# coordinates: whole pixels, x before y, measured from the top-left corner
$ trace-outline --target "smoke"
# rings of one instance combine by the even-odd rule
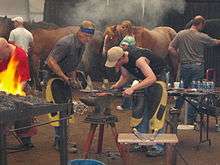
[[[175,10],[180,13],[184,13],[185,4],[185,0],[85,0],[77,3],[71,8],[64,9],[68,16],[65,19],[67,23],[75,24],[79,24],[82,20],[89,19],[94,21],[98,27],[102,27],[106,25],[117,23],[119,21],[126,19],[132,20],[136,24],[146,25],[150,27],[157,26],[161,21],[166,13],[170,10]]]

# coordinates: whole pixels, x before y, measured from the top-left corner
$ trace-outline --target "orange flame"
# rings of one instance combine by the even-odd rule
[[[21,79],[19,75],[18,77],[17,71],[16,73],[17,67],[19,62],[12,56],[8,64],[7,69],[1,72],[0,73],[0,91],[3,91],[7,93],[8,94],[10,94],[24,96],[26,95],[24,91],[23,90],[24,86],[22,82],[20,81]]]

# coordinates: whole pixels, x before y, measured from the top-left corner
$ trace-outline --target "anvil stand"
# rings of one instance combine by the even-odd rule
[[[118,120],[116,116],[110,114],[106,115],[91,113],[92,114],[88,114],[85,120],[85,122],[90,123],[90,129],[83,147],[83,155],[84,159],[86,159],[88,158],[88,154],[92,144],[92,142],[94,138],[95,132],[97,127],[99,126],[99,131],[97,149],[97,154],[101,154],[102,152],[103,139],[104,131],[104,126],[106,125],[110,125],[111,127],[112,134],[114,138],[116,145],[123,160],[127,160],[125,159],[124,159],[126,155],[125,156],[125,151],[122,146],[122,145],[118,143],[117,139],[118,137],[118,133],[116,128],[116,124],[115,124]]]

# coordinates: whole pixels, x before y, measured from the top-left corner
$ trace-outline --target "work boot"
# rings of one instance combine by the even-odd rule
[[[30,141],[32,140],[27,139],[29,140],[23,140],[23,138],[21,138],[22,142],[21,144],[17,145],[11,145],[7,146],[7,149],[15,150],[24,151],[32,149],[34,146],[32,142]]]
[[[216,124],[216,132],[220,132],[220,125],[218,124]]]
[[[149,146],[147,149],[146,156],[151,157],[155,157],[164,155],[165,153],[164,147],[160,145],[156,144],[157,145]]]
[[[32,144],[33,143],[29,144],[23,145],[25,144],[13,145],[7,146],[7,149],[11,150],[24,151],[30,150],[35,146]]]
[[[67,146],[67,151],[70,153],[77,153],[78,151],[76,143],[68,143]],[[55,150],[60,151],[59,142],[57,141],[55,141],[53,145],[53,146]]]
[[[129,152],[146,152],[147,151],[147,147],[145,146],[144,146],[137,144],[132,144],[130,148],[129,147]]]
[[[68,143],[67,146],[67,151],[70,153],[77,153],[78,151],[77,147],[75,147],[77,146],[70,143]]]
[[[23,150],[29,150],[33,148],[34,146],[31,140],[31,137],[20,137],[20,139],[22,142],[22,144],[18,145],[18,148],[21,148]]]

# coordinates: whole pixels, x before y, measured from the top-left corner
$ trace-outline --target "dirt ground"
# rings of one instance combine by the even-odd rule
[[[215,132],[215,121],[212,117],[211,122],[210,139],[211,137],[212,143],[210,148],[207,143],[203,144],[202,145],[199,150],[194,149],[197,143],[198,145],[199,136],[199,132],[194,130],[182,131],[178,132],[179,143],[177,149],[183,158],[187,161],[188,165],[220,165],[220,135],[219,137],[220,132]],[[53,140],[53,130],[51,126],[47,125],[45,126],[38,127],[38,134],[33,138],[33,142],[35,146],[32,150],[16,153],[12,153],[8,155],[8,165],[59,165],[59,153],[52,148]],[[103,162],[107,165],[122,165],[122,159],[118,156],[118,152],[116,147],[109,127],[105,127],[105,131],[103,149],[103,154],[99,155],[95,154],[97,146],[97,131],[90,153],[89,158],[99,160]],[[75,154],[69,154],[69,160],[78,159],[82,158],[82,150],[85,139],[89,130],[90,124],[83,122],[85,115],[83,116],[77,116],[75,124],[70,125],[70,141],[77,143],[79,152]],[[165,156],[154,158],[146,157],[144,153],[139,152],[135,153],[130,153],[130,163],[133,165],[144,165],[148,164],[155,165],[165,165]],[[119,112],[113,109],[112,113],[118,117],[119,121],[117,124],[117,129],[119,133],[125,132],[129,132],[129,118],[132,114],[129,112]],[[14,136],[9,135],[8,140],[9,144],[16,143]],[[177,165],[185,165],[184,161],[183,161],[178,154]],[[38,117],[39,121],[47,121],[47,116],[46,115]]]

